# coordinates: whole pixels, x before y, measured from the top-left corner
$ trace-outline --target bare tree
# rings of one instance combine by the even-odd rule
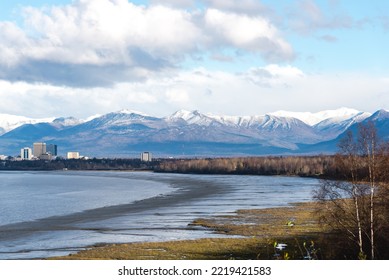
[[[361,152],[361,156],[366,159],[365,162],[367,166],[368,170],[368,175],[370,191],[370,236],[371,258],[375,260],[375,209],[374,205],[375,201],[375,194],[377,186],[377,157],[379,146],[377,132],[376,128],[372,122],[369,122],[365,125],[359,125],[359,141]]]
[[[363,200],[364,189],[361,185],[358,179],[358,171],[360,168],[360,159],[358,155],[358,148],[351,131],[348,131],[345,138],[340,141],[338,146],[342,155],[337,157],[344,171],[348,166],[349,174],[350,179],[351,177],[350,191],[349,195],[350,195],[352,199],[354,204],[355,218],[357,226],[358,234],[359,255],[361,259],[365,254],[363,248],[362,228],[361,215],[361,205],[360,200]]]
[[[324,182],[320,188],[316,193],[315,198],[319,201],[323,202],[326,208],[326,221],[344,230],[348,233],[348,237],[357,243],[359,248],[359,258],[366,258],[364,240],[368,240],[371,259],[375,259],[376,246],[375,241],[376,215],[375,210],[376,190],[378,186],[378,165],[379,143],[376,128],[372,122],[358,125],[358,134],[356,138],[350,130],[339,143],[339,152],[336,157],[336,164],[340,172],[343,173],[345,181],[339,182]]]

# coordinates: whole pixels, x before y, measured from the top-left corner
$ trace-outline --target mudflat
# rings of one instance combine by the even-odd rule
[[[96,246],[65,257],[51,258],[54,259],[113,259],[146,260],[188,259],[192,260],[201,259],[267,259],[280,258],[303,259],[307,253],[307,246],[317,246],[317,252],[320,253],[320,246],[327,246],[323,241],[323,234],[329,234],[327,229],[319,225],[317,217],[319,206],[313,202],[308,203],[299,203],[286,207],[251,210],[239,210],[233,215],[219,216],[203,219],[198,219],[189,224],[188,227],[195,227],[212,230],[220,234],[220,238],[206,238],[202,239],[167,242],[153,242],[122,244],[111,244]],[[280,243],[288,244],[286,248],[280,251],[275,248]]]
[[[141,200],[132,203],[101,207],[65,215],[48,217],[35,220],[4,225],[0,225],[0,240],[5,240],[11,238],[27,236],[35,232],[78,229],[82,228],[82,223],[106,220],[112,218],[118,217],[124,214],[133,213],[138,213],[157,208],[167,207],[192,200],[195,200],[216,193],[222,193],[223,189],[219,185],[210,183],[206,184],[199,184],[195,181],[186,179],[177,179],[168,181],[173,183],[178,186],[176,191],[172,194],[162,195]],[[99,230],[97,227],[93,230]],[[99,229],[104,231],[104,228]]]

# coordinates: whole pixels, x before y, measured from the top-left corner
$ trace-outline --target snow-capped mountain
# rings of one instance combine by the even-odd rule
[[[83,120],[80,120],[73,117],[69,117],[65,118],[64,117],[60,117],[53,120],[52,123],[53,125],[58,127],[59,128],[68,127],[78,125],[84,122]]]
[[[179,110],[170,116],[166,117],[165,120],[173,123],[183,121],[187,124],[194,124],[204,126],[208,126],[215,122],[219,122],[217,120],[206,114],[203,114],[196,110],[195,111]]]
[[[25,124],[33,124],[47,122],[51,122],[56,118],[48,118],[34,119],[22,116],[19,116],[7,114],[0,114],[0,135],[1,135],[18,127]]]
[[[337,123],[353,118],[358,116],[358,120],[361,121],[365,118],[369,117],[372,114],[358,111],[357,110],[344,107],[334,110],[329,110],[321,111],[316,113],[306,112],[300,112],[278,111],[269,114],[276,116],[283,117],[289,117],[298,119],[304,122],[309,125],[313,126],[325,121],[328,123],[332,122]]]
[[[73,118],[54,118],[38,120],[22,119],[10,126],[9,117],[0,119],[1,124],[6,123],[3,135],[0,136],[0,154],[15,154],[23,146],[31,146],[33,142],[40,141],[57,144],[64,154],[67,150],[76,150],[92,156],[135,156],[144,149],[160,155],[210,156],[303,153],[317,146],[326,141],[334,141],[348,129],[356,129],[356,124],[370,120],[378,124],[382,135],[389,136],[389,112],[381,110],[371,114],[351,109],[342,108],[337,110],[332,110],[315,113],[300,113],[280,111],[274,113],[252,116],[223,116],[192,111],[180,110],[169,116],[163,118],[150,116],[137,111],[125,110],[94,117],[87,120],[80,120]],[[328,146],[316,152],[333,152],[336,148],[336,143]]]

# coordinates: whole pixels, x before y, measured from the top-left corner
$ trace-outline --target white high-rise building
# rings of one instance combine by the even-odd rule
[[[21,159],[24,160],[31,160],[33,156],[32,149],[27,147],[21,149]]]
[[[141,161],[148,162],[152,161],[152,154],[149,152],[144,152],[142,153],[141,154]]]

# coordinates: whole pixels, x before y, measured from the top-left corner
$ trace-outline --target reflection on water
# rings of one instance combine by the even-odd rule
[[[230,175],[194,175],[160,174],[141,172],[1,172],[0,192],[0,259],[40,258],[56,255],[66,255],[97,243],[114,243],[190,239],[214,236],[211,231],[190,229],[187,225],[196,218],[222,214],[232,215],[237,209],[263,208],[285,206],[290,202],[310,201],[312,190],[320,183],[315,179],[288,177],[242,176]]]

